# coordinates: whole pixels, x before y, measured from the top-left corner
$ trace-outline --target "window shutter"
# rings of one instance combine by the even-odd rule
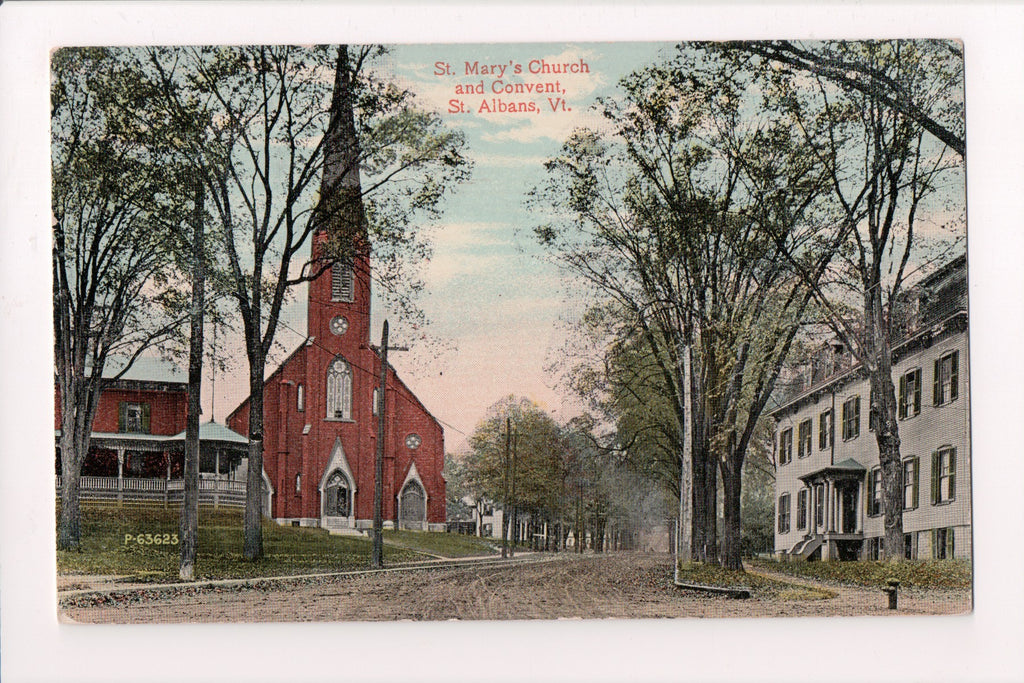
[[[867,482],[865,487],[867,492],[867,514],[873,514],[874,504],[873,470],[869,470],[867,474]]]
[[[919,504],[919,495],[920,463],[918,457],[913,457],[913,467],[914,471],[912,489],[912,502],[913,508],[917,508]]]
[[[921,371],[919,368],[916,372],[915,377],[913,401],[913,414],[919,414],[921,407]]]
[[[937,545],[937,529],[932,529],[930,533],[931,540],[932,556],[933,559],[938,559],[939,555]]]
[[[119,402],[118,423],[118,432],[123,434],[126,430],[127,414],[127,402]]]
[[[955,499],[956,466],[956,449],[949,449],[948,454],[950,467],[949,488],[948,495],[950,500]]]
[[[907,378],[905,374],[899,378],[899,401],[898,416],[902,419],[907,417]]]
[[[142,432],[147,434],[151,433],[150,428],[150,419],[151,413],[150,408],[150,404],[145,403],[141,405],[141,411],[142,415],[141,419],[142,425]]]
[[[950,358],[951,369],[950,372],[950,401],[955,400],[958,396],[958,352],[954,352]]]
[[[931,466],[931,502],[933,505],[937,503],[939,499],[939,486],[940,464],[940,459],[938,451],[932,453]]]
[[[933,388],[933,405],[940,405],[941,401],[941,359],[937,359],[934,363]]]
[[[946,535],[946,559],[954,559],[955,555],[954,556],[955,547],[954,538],[955,529],[952,527],[948,527]]]

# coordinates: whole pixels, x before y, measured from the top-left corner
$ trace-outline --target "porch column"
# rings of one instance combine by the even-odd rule
[[[831,495],[830,497],[831,489],[830,482],[826,479],[823,483],[823,491],[822,489],[823,499],[822,503],[824,519],[823,520],[823,533],[828,533],[830,527],[831,505]]]
[[[220,459],[220,448],[215,449],[214,496],[214,506],[215,508],[219,507],[220,475],[220,469],[219,465]]]
[[[123,480],[124,450],[123,448],[118,448],[117,451],[118,469],[117,498],[119,505],[123,499]]]
[[[172,456],[169,452],[165,452],[164,455],[166,463],[166,477],[164,485],[164,507],[166,508],[169,504],[169,484],[171,476],[171,458]]]
[[[845,486],[841,489],[837,488],[837,515],[838,519],[837,528],[839,533],[843,533],[845,529],[845,510],[842,501],[845,490]]]

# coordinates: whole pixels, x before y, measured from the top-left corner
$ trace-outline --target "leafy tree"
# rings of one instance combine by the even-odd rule
[[[383,50],[366,46],[353,52],[345,45],[336,48],[276,46],[185,48],[150,51],[150,61],[159,72],[165,107],[186,122],[198,121],[204,131],[204,144],[194,155],[213,202],[217,236],[227,255],[227,286],[239,309],[249,367],[249,446],[244,557],[252,561],[262,555],[261,512],[264,371],[288,288],[317,277],[336,260],[374,251],[377,282],[396,284],[402,254],[415,260],[426,248],[413,229],[413,220],[434,213],[446,190],[466,176],[466,163],[461,156],[462,138],[443,129],[439,117],[417,111],[412,94],[374,76],[367,64]],[[299,256],[317,229],[328,231],[328,249],[319,261],[299,264]],[[408,298],[397,297],[406,312],[415,311]],[[390,291],[402,295],[401,284]]]
[[[553,512],[562,510],[565,474],[562,459],[561,428],[538,405],[527,399],[509,396],[495,404],[489,409],[487,417],[479,423],[469,439],[470,451],[466,459],[467,485],[477,496],[494,501],[503,501],[514,482],[515,498],[512,504],[521,509]],[[516,460],[514,480],[508,480],[505,446],[506,440],[506,419],[511,420]],[[508,516],[512,510],[507,509],[503,512]]]
[[[161,346],[177,335],[184,301],[174,278],[173,255],[180,246],[181,227],[188,218],[181,212],[190,202],[178,193],[182,170],[165,143],[131,113],[144,105],[141,73],[118,50],[97,48],[67,48],[55,51],[51,63],[51,133],[53,216],[54,350],[61,430],[59,440],[62,482],[58,550],[80,549],[79,483],[82,464],[89,450],[91,429],[100,394],[108,384],[124,375],[145,350]]]
[[[866,87],[840,80],[837,88],[828,74],[815,74],[812,87],[806,87],[801,75],[777,72],[768,61],[754,68],[782,96],[797,126],[814,145],[822,168],[828,173],[831,200],[840,215],[830,239],[842,238],[827,278],[810,277],[804,262],[787,247],[779,250],[810,287],[822,316],[860,365],[870,382],[870,422],[878,446],[882,477],[886,558],[897,560],[903,557],[901,466],[898,408],[892,376],[892,348],[902,324],[900,309],[907,287],[917,273],[961,247],[962,236],[921,239],[922,212],[939,210],[954,217],[946,227],[956,227],[963,219],[963,143],[946,139],[935,130],[934,121],[945,121],[944,129],[963,131],[963,68],[958,45],[939,41],[885,41],[849,43],[829,42],[813,48],[837,64],[855,64],[875,82],[890,86]]]
[[[806,43],[779,40],[767,41],[728,42],[713,47],[720,50],[749,53],[781,67],[809,74],[835,85],[847,92],[869,96],[885,108],[906,118],[935,137],[963,159],[966,155],[964,130],[963,67],[962,44],[945,40],[914,41],[914,49],[928,60],[932,79],[937,91],[945,91],[944,101],[937,107],[930,93],[922,92],[913,72],[885,68],[869,56],[836,42]]]
[[[825,180],[812,147],[793,129],[789,118],[761,97],[750,76],[717,59],[699,58],[685,45],[674,63],[639,70],[619,83],[624,95],[601,103],[611,133],[577,131],[548,166],[550,183],[536,195],[544,202],[567,207],[567,214],[536,230],[539,238],[565,266],[614,304],[613,338],[626,342],[629,353],[644,357],[671,415],[658,436],[666,446],[692,440],[693,506],[692,548],[695,559],[717,562],[716,498],[719,469],[725,489],[725,564],[740,569],[740,498],[743,459],[810,297],[809,288],[790,271],[779,251],[781,245],[803,257],[808,273],[820,275],[828,261],[828,250],[814,242]],[[692,347],[694,373],[688,387],[683,384],[683,352]],[[684,429],[687,409],[692,411],[693,429],[687,436]]]

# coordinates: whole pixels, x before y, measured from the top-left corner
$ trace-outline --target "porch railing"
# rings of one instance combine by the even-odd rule
[[[85,500],[116,500],[120,502],[140,502],[161,501],[165,503],[180,503],[184,494],[184,483],[183,479],[114,477],[81,476],[80,481],[80,499]],[[199,503],[239,507],[245,507],[245,481],[209,478],[199,480]],[[62,476],[55,475],[55,490],[59,497],[62,484]]]

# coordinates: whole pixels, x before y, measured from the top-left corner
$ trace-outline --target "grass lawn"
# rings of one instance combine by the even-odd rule
[[[751,596],[785,600],[815,600],[832,598],[836,595],[830,591],[810,588],[772,579],[751,573],[725,569],[717,566],[698,563],[680,563],[678,580],[682,582],[718,587],[733,588],[743,587],[751,589]]]
[[[369,538],[330,535],[323,529],[284,527],[268,521],[263,522],[264,557],[256,563],[243,561],[241,556],[243,543],[243,510],[200,506],[199,546],[196,574],[199,579],[235,578],[342,571],[367,568],[370,562],[371,544]],[[139,534],[173,538],[179,531],[179,510],[177,506],[129,505],[119,508],[115,504],[82,503],[81,527],[82,552],[57,551],[57,567],[60,574],[96,574],[125,576],[134,581],[160,582],[177,580],[180,546],[174,544],[138,543],[135,539]],[[385,563],[428,559],[424,554],[401,548],[384,546]]]
[[[462,557],[493,554],[500,551],[500,539],[479,538],[474,536],[436,532],[402,531],[386,530],[383,532],[385,541],[446,557]]]
[[[872,561],[840,562],[836,561],[784,562],[757,560],[751,565],[776,572],[830,582],[850,584],[870,587],[883,588],[890,579],[898,580],[903,587],[957,589],[970,589],[972,582],[972,568],[970,560],[911,560],[892,563]]]

